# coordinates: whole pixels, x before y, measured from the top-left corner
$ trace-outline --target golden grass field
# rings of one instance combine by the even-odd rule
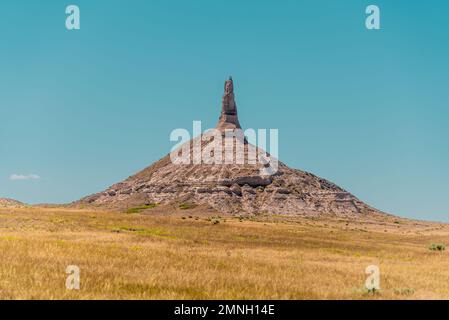
[[[213,217],[197,208],[184,210],[161,210],[157,208],[135,213],[125,213],[75,209],[30,207],[13,209],[0,209],[0,299],[449,299],[449,252],[428,250],[431,243],[449,243],[449,226],[445,224],[410,221],[389,216],[381,222],[374,220],[355,221],[335,218],[320,219],[264,216],[241,219],[229,216]],[[371,264],[379,265],[381,273],[381,291],[376,294],[367,293],[364,287],[366,277],[365,268]],[[81,270],[81,289],[72,291],[65,288],[67,265],[77,265]]]

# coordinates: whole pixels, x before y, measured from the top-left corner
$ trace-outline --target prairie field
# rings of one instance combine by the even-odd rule
[[[440,244],[449,244],[449,226],[441,223],[420,222],[388,216],[382,219],[377,218],[357,220],[337,217],[313,218],[282,216],[267,216],[239,217],[220,215],[201,208],[180,207],[176,208],[138,208],[124,212],[83,209],[31,207],[0,210],[0,299],[449,299],[449,257],[447,251],[435,249]],[[373,293],[365,290],[366,268],[370,265],[377,265],[380,270],[380,290]],[[80,290],[66,290],[66,269],[70,264],[80,267]]]

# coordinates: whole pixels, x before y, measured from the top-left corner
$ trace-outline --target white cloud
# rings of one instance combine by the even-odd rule
[[[40,176],[36,174],[30,174],[26,175],[20,174],[13,174],[8,178],[12,181],[25,180],[39,180],[40,178]]]

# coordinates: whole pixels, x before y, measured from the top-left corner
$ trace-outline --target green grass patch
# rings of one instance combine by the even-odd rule
[[[130,214],[139,213],[145,210],[154,208],[158,205],[153,203],[151,204],[149,204],[136,207],[130,208],[125,212],[128,214]]]
[[[196,207],[196,204],[188,203],[183,203],[179,205],[179,209],[184,210],[192,209]]]
[[[21,238],[13,236],[0,236],[0,240],[7,241],[18,241],[22,240]]]

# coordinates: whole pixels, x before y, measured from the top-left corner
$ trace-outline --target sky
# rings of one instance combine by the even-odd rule
[[[193,120],[201,120],[204,128],[214,127],[219,116],[223,83],[229,75],[233,75],[240,122],[245,128],[275,128],[279,130],[279,158],[289,166],[310,172],[332,181],[378,209],[405,217],[449,222],[449,1],[362,0],[258,1],[92,0],[54,1],[1,0],[0,8],[0,195],[29,203],[65,203],[102,190],[144,168],[168,153],[174,144],[168,138],[174,128],[191,129]],[[69,31],[65,28],[66,7],[72,4],[78,5],[81,13],[81,29]],[[381,30],[368,30],[365,26],[366,6],[376,4],[381,12]]]

